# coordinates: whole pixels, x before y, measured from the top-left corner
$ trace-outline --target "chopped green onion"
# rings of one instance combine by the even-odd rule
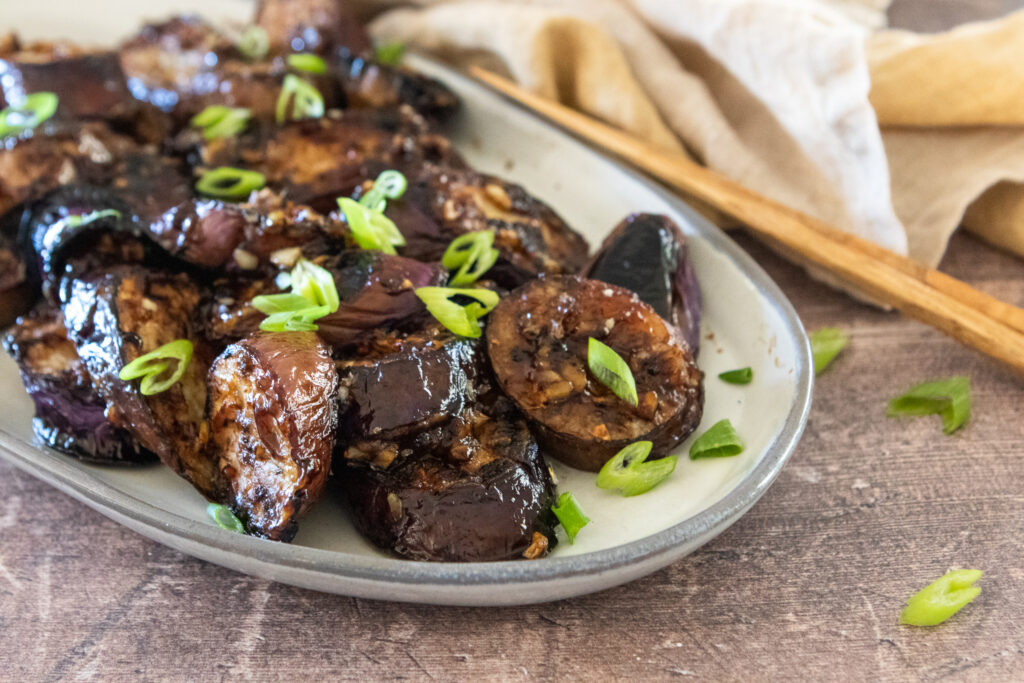
[[[407,188],[408,182],[404,174],[396,170],[390,169],[384,171],[378,175],[369,191],[359,199],[359,203],[373,211],[383,212],[386,208],[387,199],[400,199],[404,194]]]
[[[815,374],[819,374],[824,371],[846,346],[849,340],[846,334],[837,327],[823,328],[812,332],[809,336],[812,352]]]
[[[263,58],[267,55],[269,48],[269,38],[266,30],[259,26],[251,25],[245,29],[236,45],[236,47],[243,56],[250,60],[258,60]]]
[[[111,218],[120,219],[122,215],[121,212],[113,209],[105,209],[89,212],[91,213],[68,216],[64,221],[65,225],[72,227],[79,227],[106,218]]]
[[[692,460],[719,457],[730,457],[740,454],[744,449],[744,444],[728,419],[723,419],[713,425],[703,434],[694,441],[690,448],[689,455]]]
[[[313,119],[320,118],[324,115],[325,109],[324,100],[320,92],[310,83],[292,74],[287,74],[284,78],[281,91],[276,104],[276,121],[280,124],[288,120]],[[291,116],[288,115],[289,103],[292,102]]]
[[[498,250],[493,248],[495,236],[493,230],[488,230],[468,233],[455,238],[447,248],[442,258],[442,265],[450,271],[459,268],[449,281],[449,285],[462,286],[474,283],[493,266],[499,255]]]
[[[571,545],[572,544],[580,530],[591,521],[583,511],[578,501],[570,491],[561,494],[551,509],[565,531]]]
[[[143,395],[148,396],[163,392],[179,381],[186,371],[193,354],[193,344],[189,340],[181,339],[171,342],[137,358],[123,367],[118,375],[122,381],[130,381],[141,378],[140,391]],[[177,362],[173,372],[163,380],[158,380],[170,367],[172,361]]]
[[[483,334],[478,320],[489,313],[499,303],[499,294],[490,290],[479,288],[464,289],[440,287],[421,287],[414,290],[416,295],[423,301],[429,311],[441,324],[454,333],[463,337],[478,338]],[[464,306],[450,300],[456,296],[471,298],[472,302]]]
[[[393,41],[379,44],[374,47],[374,58],[379,63],[392,66],[396,66],[401,63],[406,48],[403,42]]]
[[[601,489],[621,490],[624,496],[634,496],[647,492],[669,477],[676,467],[677,457],[671,456],[651,461],[646,460],[650,453],[653,445],[651,441],[638,441],[623,448],[604,465],[598,474],[596,484]]]
[[[340,209],[344,215],[353,237],[359,247],[365,250],[375,250],[390,254],[396,254],[395,246],[404,246],[407,241],[392,221],[382,213],[371,209],[358,202],[349,198],[339,198],[337,201]]]
[[[39,92],[27,95],[21,102],[7,107],[0,112],[0,138],[19,134],[27,130],[33,129],[53,116],[56,112],[59,100],[57,94],[50,92]]]
[[[287,65],[295,70],[320,75],[326,74],[327,69],[324,59],[317,55],[309,53],[302,53],[298,54],[292,54],[287,57]]]
[[[941,417],[945,434],[950,434],[961,428],[971,415],[971,395],[969,378],[965,376],[955,376],[950,378],[916,385],[904,394],[891,400],[888,406],[887,415],[891,417],[898,416],[919,416],[937,414]]]
[[[289,274],[289,280],[291,291],[286,293],[258,296],[253,299],[252,306],[268,316],[260,323],[260,330],[281,332],[292,331],[316,331],[318,328],[314,321],[338,310],[340,301],[333,275],[327,270],[305,259],[300,259]]]
[[[245,534],[245,530],[243,525],[236,515],[225,505],[214,503],[207,504],[207,513],[220,528],[238,533]]]
[[[621,399],[635,407],[639,404],[634,377],[628,365],[619,354],[603,343],[591,337],[588,342],[588,366],[595,377]]]
[[[196,190],[201,194],[212,197],[224,199],[245,199],[254,191],[262,188],[265,184],[265,176],[259,172],[231,167],[220,167],[204,173],[196,184]]]
[[[210,105],[190,120],[190,124],[194,127],[202,129],[205,140],[232,137],[244,131],[251,117],[251,110],[247,108],[235,108],[219,105]]]
[[[982,589],[972,585],[982,577],[983,572],[979,570],[954,570],[933,582],[910,598],[900,617],[900,623],[915,626],[933,626],[944,622],[977,597]]]
[[[742,385],[749,384],[752,380],[753,375],[752,370],[749,366],[744,368],[728,371],[719,374],[718,377],[728,383]]]

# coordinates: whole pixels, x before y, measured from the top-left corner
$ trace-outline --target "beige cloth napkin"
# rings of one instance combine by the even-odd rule
[[[1007,126],[1024,121],[1024,13],[994,24],[965,27],[950,34],[925,37],[876,29],[883,25],[887,0],[418,0],[414,5],[368,0],[379,13],[370,26],[375,37],[401,40],[458,65],[479,64],[505,73],[529,88],[619,126],[666,148],[684,148],[705,164],[766,195],[931,266],[937,264],[969,204],[981,196],[968,213],[968,223],[991,240],[1024,254],[1024,189],[1013,183],[1024,182],[1024,131]]]

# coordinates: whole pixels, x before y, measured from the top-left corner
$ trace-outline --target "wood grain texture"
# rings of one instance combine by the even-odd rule
[[[919,324],[871,309],[814,283],[742,233],[736,239],[759,259],[792,299],[808,328],[842,325],[854,338],[846,353],[820,378],[806,434],[794,458],[765,497],[731,529],[692,556],[638,582],[591,596],[534,607],[482,610],[389,604],[325,595],[250,578],[185,556],[136,535],[0,462],[0,634],[0,680],[234,680],[509,679],[854,680],[1020,680],[1024,675],[1024,563],[1024,384],[995,363]],[[974,388],[974,418],[959,435],[944,437],[937,418],[887,420],[884,402],[917,381],[955,373],[970,374]],[[903,601],[912,593],[953,566],[985,569],[980,598],[948,623],[935,629],[913,629],[896,624]],[[970,237],[956,236],[942,269],[1008,302],[1024,304],[1024,263],[994,251]],[[938,7],[952,2],[902,0],[894,6]]]

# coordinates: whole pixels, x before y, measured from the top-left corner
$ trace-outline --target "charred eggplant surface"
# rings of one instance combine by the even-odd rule
[[[336,428],[336,372],[326,346],[311,332],[281,333],[259,333],[227,348],[213,364],[209,377],[209,416],[211,439],[210,453],[216,467],[230,485],[229,502],[250,533],[275,540],[290,540],[296,534],[298,518],[318,499],[331,468],[331,456]]]
[[[551,507],[554,497],[550,474],[525,423],[502,398],[494,409],[470,408],[449,424],[407,440],[410,454],[386,469],[360,462],[351,462],[335,479],[347,496],[357,528],[375,544],[410,559],[440,561],[493,561],[545,555],[554,538]]]
[[[664,455],[697,428],[702,412],[702,374],[678,332],[632,292],[609,284],[573,276],[541,278],[522,287],[500,303],[491,314],[487,328],[488,350],[499,385],[531,420],[544,451],[576,468],[596,471],[623,446],[641,439],[653,442],[652,458]],[[588,372],[588,344],[590,337],[602,342],[624,358],[635,379],[638,405],[634,407],[617,396]]]

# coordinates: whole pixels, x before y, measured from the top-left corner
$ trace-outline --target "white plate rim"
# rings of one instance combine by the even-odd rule
[[[538,561],[438,563],[362,555],[270,542],[221,530],[213,525],[201,524],[134,497],[64,461],[67,456],[25,443],[0,426],[0,453],[18,467],[111,518],[156,541],[217,564],[291,584],[363,597],[442,604],[520,604],[566,597],[616,585],[661,568],[717,536],[740,517],[765,493],[793,452],[803,431],[811,407],[813,378],[809,339],[793,306],[767,273],[722,231],[654,181],[583,142],[541,117],[536,120],[583,148],[584,152],[614,164],[622,173],[647,186],[676,211],[686,217],[700,238],[734,263],[783,322],[779,330],[794,338],[794,399],[781,430],[755,466],[719,500],[696,515],[659,532],[615,547],[567,557],[551,557]],[[462,87],[483,90],[520,110],[522,106],[449,68],[418,55],[413,59],[428,62]],[[481,589],[508,587],[541,587],[534,599],[517,590],[513,599],[481,599]],[[572,576],[574,588],[551,585]],[[441,591],[433,598],[425,597],[432,587]],[[474,589],[463,596],[449,589]],[[578,587],[589,578],[594,581],[587,588]],[[615,577],[631,567],[638,570]]]

